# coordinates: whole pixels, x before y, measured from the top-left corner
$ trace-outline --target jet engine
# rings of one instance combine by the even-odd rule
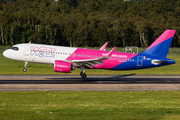
[[[72,64],[72,63],[64,61],[59,60],[55,60],[54,65],[54,70],[55,72],[59,72],[70,73],[70,72],[72,69],[73,68],[74,68]]]

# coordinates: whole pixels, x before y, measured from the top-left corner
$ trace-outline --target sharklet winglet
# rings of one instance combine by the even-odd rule
[[[110,57],[115,50],[116,48],[115,46],[106,56],[106,57]]]
[[[108,42],[107,42],[99,49],[105,51],[106,45],[107,47]]]

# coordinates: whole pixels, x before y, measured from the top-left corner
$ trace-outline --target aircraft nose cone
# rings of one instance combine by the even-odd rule
[[[7,58],[8,58],[12,55],[11,54],[9,50],[5,50],[3,53],[3,56]]]
[[[6,57],[7,57],[7,51],[6,49],[3,53],[3,56]]]

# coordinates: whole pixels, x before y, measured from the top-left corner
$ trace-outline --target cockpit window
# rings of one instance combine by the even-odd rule
[[[17,47],[11,47],[11,49],[18,51],[20,49]]]

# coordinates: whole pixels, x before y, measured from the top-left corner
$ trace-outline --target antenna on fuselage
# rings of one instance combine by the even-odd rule
[[[29,41],[29,44],[31,44],[31,41]]]

